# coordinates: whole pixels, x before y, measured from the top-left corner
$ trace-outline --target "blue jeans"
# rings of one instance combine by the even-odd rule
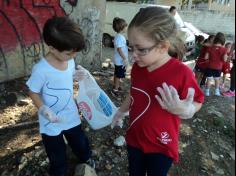
[[[167,176],[167,174],[172,164],[172,159],[168,157],[163,154],[159,153],[144,153],[140,150],[136,148],[129,146],[127,146],[128,153],[129,169],[129,176],[146,176],[146,172],[147,174],[147,176]]]
[[[88,139],[81,128],[81,124],[77,126],[67,130],[62,131],[58,136],[49,136],[45,134],[42,134],[43,143],[45,147],[46,152],[49,159],[50,165],[50,170],[49,172],[51,176],[65,176],[67,172],[66,155],[66,145],[64,141],[63,136],[64,135],[68,142],[68,144],[71,148],[74,154],[78,157],[80,162],[83,163],[87,161],[90,157],[91,156],[91,152]]]

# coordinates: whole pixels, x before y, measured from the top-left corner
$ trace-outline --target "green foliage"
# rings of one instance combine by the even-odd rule
[[[193,4],[204,3],[208,3],[208,0],[193,0]]]

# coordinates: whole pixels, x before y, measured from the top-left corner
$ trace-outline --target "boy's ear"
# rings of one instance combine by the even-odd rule
[[[52,51],[55,49],[54,47],[50,46],[48,46],[49,50]]]

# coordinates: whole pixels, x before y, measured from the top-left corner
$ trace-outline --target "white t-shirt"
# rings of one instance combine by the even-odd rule
[[[122,51],[128,62],[128,48],[127,43],[125,38],[122,34],[118,33],[115,35],[114,42],[114,64],[118,66],[124,65],[123,60],[119,53],[118,54],[117,48],[121,48]]]
[[[26,84],[32,92],[39,93],[44,104],[50,108],[59,118],[59,122],[55,123],[51,123],[44,117],[40,114],[38,114],[39,118],[40,129],[40,133],[46,134],[50,136],[55,136],[60,134],[62,130],[66,130],[74,127],[80,124],[81,122],[78,112],[77,107],[73,98],[73,73],[75,69],[75,63],[73,59],[68,61],[68,68],[63,71],[57,69],[48,63],[46,59],[42,58],[33,68],[32,73],[29,79]]]

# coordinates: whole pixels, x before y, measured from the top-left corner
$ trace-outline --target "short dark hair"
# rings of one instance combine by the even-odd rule
[[[200,43],[204,42],[204,38],[205,40],[204,36],[200,35],[199,34],[196,38],[196,42]]]
[[[85,48],[85,42],[84,37],[80,28],[78,24],[74,23],[72,20],[67,17],[53,17],[49,19],[48,19],[45,24],[43,30],[43,37],[46,44],[53,47],[59,51],[61,52],[64,51],[69,51],[71,50],[76,51],[80,51]]]
[[[113,27],[114,31],[118,33],[119,32],[123,30],[127,25],[126,21],[124,19],[117,17],[116,16],[113,20]]]
[[[207,39],[209,41],[214,40],[215,36],[216,35],[211,34],[213,35],[209,35]]]
[[[177,9],[176,8],[175,6],[171,6],[169,9],[169,12],[171,12]]]
[[[232,44],[231,42],[227,42],[226,44],[225,42],[225,46],[233,45]]]
[[[225,35],[223,33],[219,32],[215,35],[215,37],[213,43],[215,44],[219,44],[224,45],[225,43]]]

